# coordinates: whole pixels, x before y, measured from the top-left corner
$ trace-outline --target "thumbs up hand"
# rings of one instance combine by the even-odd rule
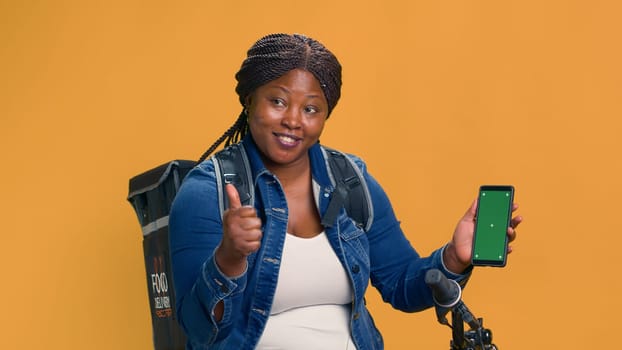
[[[223,215],[223,235],[220,244],[215,253],[216,262],[223,273],[228,276],[237,276],[242,274],[246,268],[246,257],[260,248],[262,235],[261,226],[261,220],[257,215],[255,209],[251,206],[242,206],[237,189],[231,184],[226,184],[226,194],[229,200],[229,208]]]

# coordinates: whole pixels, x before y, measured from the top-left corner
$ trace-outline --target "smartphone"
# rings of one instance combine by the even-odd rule
[[[507,251],[507,229],[510,224],[514,194],[514,186],[490,185],[480,186],[473,243],[472,264],[476,266],[487,266],[502,267],[506,265]]]

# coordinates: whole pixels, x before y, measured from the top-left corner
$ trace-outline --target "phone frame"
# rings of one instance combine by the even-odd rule
[[[510,192],[509,204],[508,209],[505,231],[506,232],[511,223],[513,202],[514,198],[514,187],[510,185],[483,185],[479,187],[478,196],[478,202],[475,220],[475,224],[472,245],[472,254],[471,261],[472,265],[477,266],[505,267],[507,260],[507,249],[508,241],[507,232],[504,236],[503,260],[498,260],[476,259],[475,256],[476,251],[475,251],[477,239],[477,222],[479,215],[480,207],[479,202],[483,191],[497,191]]]

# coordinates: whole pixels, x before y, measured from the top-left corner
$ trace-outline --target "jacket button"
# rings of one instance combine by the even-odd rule
[[[351,269],[353,273],[359,273],[360,269],[359,265],[357,264],[355,265],[353,265]]]
[[[357,320],[360,316],[360,315],[357,311],[355,314],[354,312],[353,319],[353,320]]]

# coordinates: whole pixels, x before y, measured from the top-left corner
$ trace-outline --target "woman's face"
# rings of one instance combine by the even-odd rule
[[[322,132],[328,113],[328,105],[319,83],[312,73],[301,69],[294,69],[279,78],[268,83],[258,88],[252,93],[247,102],[249,119],[248,120],[249,129],[256,144],[263,155],[265,164],[268,169],[281,166],[295,166],[308,161],[307,150],[317,142]]]

